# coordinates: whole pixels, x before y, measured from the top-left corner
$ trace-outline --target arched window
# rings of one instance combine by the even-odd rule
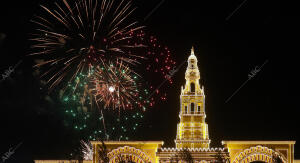
[[[191,114],[194,114],[195,109],[194,106],[196,104],[192,103],[191,104]]]
[[[190,90],[191,92],[195,92],[195,83],[191,83],[190,86]]]
[[[201,109],[199,104],[198,106],[198,108],[197,112],[200,113],[200,109]]]
[[[187,114],[188,110],[187,106],[185,106],[185,112],[183,113]]]

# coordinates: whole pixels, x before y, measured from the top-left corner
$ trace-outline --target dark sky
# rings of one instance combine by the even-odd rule
[[[161,43],[169,47],[176,61],[180,63],[187,59],[193,44],[197,56],[201,75],[201,83],[205,86],[207,122],[209,126],[209,133],[212,141],[211,146],[220,146],[221,140],[293,140],[300,141],[298,130],[299,118],[298,111],[299,89],[297,52],[292,50],[296,45],[292,41],[295,37],[296,27],[293,25],[297,18],[286,12],[291,10],[289,4],[277,1],[246,1],[227,21],[226,19],[243,1],[239,0],[219,1],[214,0],[206,1],[137,0],[133,2],[138,8],[135,14],[142,24],[147,26],[148,31],[157,36]],[[55,114],[55,109],[43,100],[46,92],[40,89],[37,79],[33,75],[33,60],[25,56],[29,53],[28,33],[32,30],[32,25],[28,22],[39,9],[39,4],[53,3],[51,1],[29,0],[31,1],[9,1],[1,2],[0,9],[0,51],[1,57],[0,61],[1,75],[10,66],[14,65],[21,60],[20,64],[8,79],[0,83],[0,115],[1,135],[0,156],[19,143],[24,142],[6,162],[30,162],[34,159],[56,159],[66,158],[77,142],[74,135],[62,125],[61,120]],[[145,124],[137,134],[139,140],[164,140],[166,146],[174,146],[174,141],[176,134],[176,128],[178,121],[180,87],[184,84],[184,75],[186,64],[174,76],[174,84],[167,88],[168,92],[167,101],[157,105],[146,113]],[[266,60],[267,62],[258,74],[244,85],[227,103],[225,102],[248,78],[248,74],[257,66],[261,66]],[[295,157],[300,158],[300,146],[296,143]],[[153,13],[144,21],[143,20],[154,9]]]

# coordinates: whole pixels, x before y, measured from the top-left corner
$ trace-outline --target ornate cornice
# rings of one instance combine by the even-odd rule
[[[185,149],[186,149],[191,152],[217,152],[219,151],[224,152],[228,149],[226,148],[159,148],[158,151],[167,152],[179,152],[184,150]]]

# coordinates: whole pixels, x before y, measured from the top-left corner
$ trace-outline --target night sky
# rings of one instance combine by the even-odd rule
[[[292,41],[295,36],[296,27],[293,25],[297,18],[286,13],[289,9],[289,5],[278,1],[244,1],[240,0],[220,1],[213,0],[208,1],[134,0],[134,5],[138,7],[134,15],[140,23],[147,26],[147,30],[157,37],[162,44],[166,45],[170,48],[175,60],[179,64],[185,61],[189,55],[191,47],[194,45],[200,71],[202,84],[205,88],[207,122],[209,126],[209,133],[212,148],[221,146],[221,140],[296,140],[295,151],[295,158],[300,159],[300,147],[297,142],[300,141],[299,128],[298,102],[300,98],[298,80],[299,71],[298,52],[292,50],[296,45]],[[30,43],[27,38],[33,27],[29,21],[40,9],[39,4],[48,4],[54,2],[47,0],[31,0],[29,1],[2,1],[0,7],[0,52],[1,56],[0,63],[1,75],[9,67],[21,62],[10,77],[0,83],[0,115],[1,135],[0,156],[21,142],[22,144],[6,162],[31,162],[35,159],[66,159],[78,144],[78,140],[72,131],[64,126],[60,117],[56,115],[58,109],[55,103],[44,100],[47,93],[44,89],[40,89],[39,79],[33,76],[33,59],[28,56]],[[136,140],[163,140],[166,146],[174,146],[174,141],[176,134],[176,128],[178,121],[180,87],[185,83],[184,74],[187,63],[174,75],[174,84],[163,88],[168,92],[166,101],[160,103],[153,108],[148,110],[143,125],[136,134]],[[227,102],[225,101],[248,79],[248,75],[257,66],[267,62],[260,71],[250,80]],[[236,10],[242,2],[243,6]],[[231,13],[237,11],[228,19]]]

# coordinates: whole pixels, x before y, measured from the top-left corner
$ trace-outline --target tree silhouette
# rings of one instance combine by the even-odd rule
[[[116,161],[118,163],[135,163],[135,162],[130,154],[129,156],[127,155],[118,155]]]
[[[172,163],[178,163],[179,161],[183,161],[187,163],[193,163],[194,161],[194,160],[191,153],[187,148],[182,148],[184,149],[176,153],[171,156],[170,161]]]
[[[272,162],[275,163],[283,163],[282,159],[278,156],[280,155],[274,155],[273,153],[272,158]]]
[[[99,163],[109,163],[108,151],[106,146],[103,140],[100,140],[102,144],[103,145],[98,145],[98,149]]]
[[[230,158],[229,153],[225,152],[227,153],[223,153],[220,149],[217,153],[218,154],[213,155],[211,155],[215,158],[214,163],[229,163],[230,162]]]

